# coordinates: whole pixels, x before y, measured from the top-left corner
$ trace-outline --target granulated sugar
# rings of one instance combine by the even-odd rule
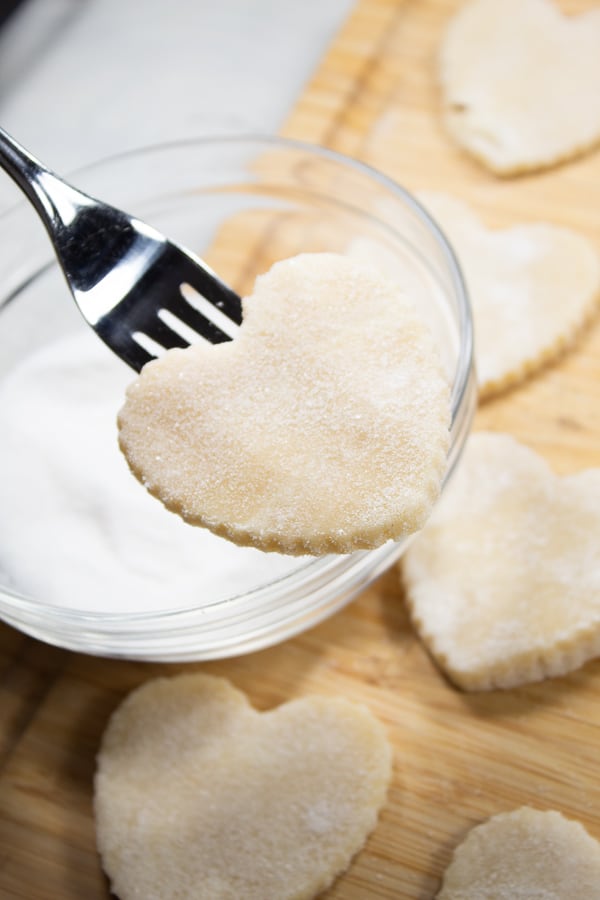
[[[236,546],[204,530],[187,525],[146,492],[130,472],[117,444],[116,413],[134,373],[114,356],[91,331],[65,337],[26,358],[0,385],[0,571],[15,590],[50,604],[87,611],[136,612],[197,607],[255,588],[302,566],[306,560]]]

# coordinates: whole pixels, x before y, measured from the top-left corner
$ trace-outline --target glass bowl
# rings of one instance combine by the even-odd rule
[[[179,521],[139,486],[116,448],[116,414],[132,372],[105,347],[81,319],[54,260],[50,243],[33,210],[24,201],[0,217],[0,428],[3,432],[0,466],[0,616],[14,627],[52,644],[93,654],[162,661],[197,660],[236,655],[265,647],[308,628],[339,609],[400,557],[407,541],[342,556],[288,557],[238,547]],[[186,141],[147,148],[102,161],[74,174],[71,181],[83,190],[139,216],[204,257],[223,278],[242,294],[249,292],[256,276],[278,259],[309,251],[336,251],[366,257],[401,278],[417,300],[436,335],[452,387],[452,422],[446,481],[458,460],[471,424],[476,394],[472,362],[472,322],[464,282],[452,251],[436,224],[405,190],[368,167],[331,151],[277,138],[236,137]]]

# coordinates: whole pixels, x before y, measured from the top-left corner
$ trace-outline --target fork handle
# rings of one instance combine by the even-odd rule
[[[59,226],[68,224],[80,209],[89,204],[89,198],[66,183],[47,168],[4,130],[0,126],[0,165],[24,193],[33,205],[49,231],[55,230]]]

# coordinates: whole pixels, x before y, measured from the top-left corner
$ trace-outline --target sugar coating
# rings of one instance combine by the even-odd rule
[[[467,205],[448,195],[437,193],[422,193],[419,198],[442,227],[453,245],[464,273],[472,305],[476,339],[475,354],[480,396],[486,398],[517,383],[559,355],[575,338],[597,307],[600,296],[600,256],[592,243],[572,230],[544,223],[527,224],[490,232]]]
[[[127,697],[110,719],[99,751],[95,787],[95,809],[98,847],[113,890],[121,900],[193,900],[303,900],[325,889],[348,865],[375,826],[391,776],[391,751],[382,727],[366,709],[343,699],[324,697],[300,698],[269,712],[259,713],[249,705],[244,695],[224,679],[198,673],[150,681]]]
[[[580,823],[566,818],[557,811],[543,811],[524,807],[514,811],[497,815],[471,830],[465,840],[455,850],[453,859],[444,876],[442,888],[436,900],[574,900],[598,900],[600,880],[600,843],[590,836]]]
[[[480,432],[469,438],[462,463],[448,489],[422,533],[407,549],[401,571],[414,624],[436,661],[456,684],[467,691],[505,688],[571,672],[600,653],[600,468],[561,478],[553,474],[543,459],[508,435]]]
[[[575,155],[590,147],[600,139],[600,10],[595,9],[579,16],[565,17],[551,0],[473,0],[461,8],[449,24],[441,46],[439,59],[445,126],[459,144],[495,173],[505,175],[551,166]]]
[[[257,280],[255,294],[244,301],[244,321],[236,340],[219,346],[203,345],[172,351],[147,365],[129,390],[119,417],[119,443],[134,473],[156,497],[190,523],[204,526],[236,542],[290,554],[338,552],[374,547],[420,529],[440,491],[449,440],[449,389],[433,341],[410,299],[395,284],[374,270],[337,254],[306,254],[280,262]]]

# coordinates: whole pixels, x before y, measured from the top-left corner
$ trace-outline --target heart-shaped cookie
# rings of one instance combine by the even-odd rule
[[[561,478],[555,475],[538,455],[509,436],[482,432],[471,435],[461,464],[447,492],[421,534],[413,541],[403,559],[401,571],[414,624],[438,664],[458,686],[470,691],[510,687],[570,672],[600,652],[600,468]]]
[[[391,772],[391,752],[381,725],[363,708],[341,699],[316,697],[298,699],[272,711],[260,714],[250,707],[244,696],[225,680],[200,673],[151,681],[129,695],[113,715],[102,739],[95,782],[95,808],[98,845],[104,867],[120,900],[242,900],[300,900],[314,896],[346,868],[376,823],[378,811],[384,801]]]
[[[594,246],[585,238],[568,229],[544,223],[525,224],[490,232],[467,205],[445,194],[421,193],[419,198],[445,231],[456,252],[465,276],[472,304],[475,329],[475,357],[481,397],[487,397],[516,383],[558,355],[575,337],[597,306],[600,295],[600,257]]]
[[[397,539],[421,527],[439,493],[446,466],[450,416],[449,387],[431,336],[411,301],[396,283],[342,255],[306,254],[278,263],[257,281],[255,293],[244,302],[244,323],[234,341],[216,346],[202,344],[171,352],[147,365],[129,391],[119,418],[119,442],[134,473],[165,505],[191,523],[204,526],[240,544],[287,553],[344,553]]]
[[[471,830],[466,839],[455,850],[452,862],[446,871],[437,900],[550,900],[597,900],[600,895],[600,843],[590,836],[580,823],[566,818],[557,811],[542,811],[524,807],[512,812],[499,814]]]
[[[566,17],[548,0],[473,0],[464,6],[450,22],[441,47],[440,66],[444,121],[450,133],[460,145],[496,173],[506,175],[550,166],[581,152],[600,140],[600,10],[596,9],[574,17]]]

